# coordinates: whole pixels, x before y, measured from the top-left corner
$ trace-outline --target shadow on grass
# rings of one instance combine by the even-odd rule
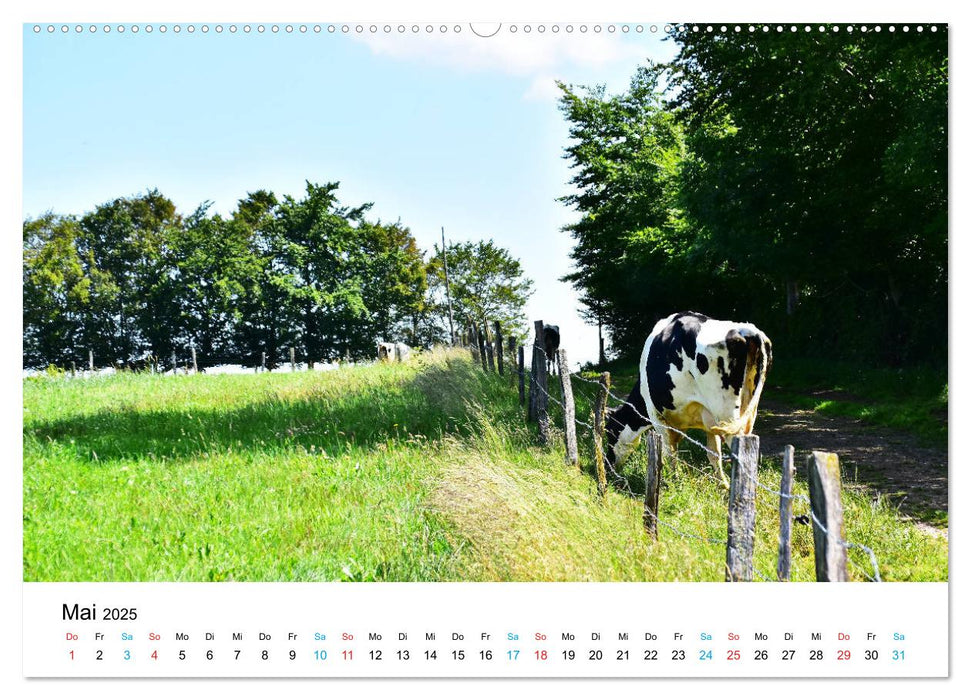
[[[277,397],[237,406],[152,410],[108,409],[89,415],[36,423],[25,429],[24,434],[40,441],[70,442],[80,457],[88,460],[158,458],[186,459],[230,450],[243,452],[251,450],[323,449],[336,456],[354,448],[365,448],[394,439],[405,439],[414,434],[434,438],[457,428],[458,418],[444,406],[432,404],[426,395],[411,384],[389,385],[380,391],[370,390],[336,397],[312,393],[296,398]]]

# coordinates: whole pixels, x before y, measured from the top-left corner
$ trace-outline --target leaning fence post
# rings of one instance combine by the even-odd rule
[[[488,320],[484,324],[486,353],[488,364],[489,372],[494,374],[496,367],[495,368],[494,346],[493,341],[490,337]]]
[[[564,435],[567,464],[577,467],[579,463],[576,430],[575,407],[571,381],[568,365],[566,350],[561,348],[557,353],[557,357],[561,386],[564,417]]]
[[[476,334],[482,368],[484,372],[488,372],[488,362],[485,345],[485,339],[484,334],[481,329],[476,326]]]
[[[646,530],[654,540],[658,540],[658,523],[659,491],[661,478],[662,460],[662,448],[660,435],[655,430],[649,430],[647,437],[647,449],[648,463],[645,484],[644,514],[643,519]]]
[[[495,350],[498,373],[500,376],[504,376],[503,347],[503,341],[500,324],[499,320],[494,322],[495,342]]]
[[[793,521],[792,491],[795,468],[794,457],[794,446],[786,445],[783,450],[782,471],[780,486],[780,501],[779,505],[780,521],[778,562],[777,567],[777,577],[779,581],[789,581],[791,565],[791,533]]]
[[[607,399],[610,388],[610,372],[600,374],[599,387],[594,412],[594,444],[595,462],[598,490],[599,495],[604,496],[607,489],[604,452],[603,447],[603,437],[605,424]]]
[[[539,432],[540,445],[549,445],[550,437],[550,425],[548,411],[548,377],[545,350],[543,346],[544,340],[543,321],[536,321],[536,344],[534,344],[534,364],[536,376],[535,409]]]
[[[537,368],[537,348],[542,346],[543,340],[543,330],[544,326],[542,320],[534,322],[534,330],[535,336],[531,356],[531,364],[528,402],[527,420],[531,422],[536,419],[537,397],[538,393],[537,384],[539,372]]]
[[[841,482],[838,455],[831,453],[813,451],[807,459],[807,466],[814,539],[816,580],[822,582],[839,582],[848,581],[846,548],[843,539],[843,509],[841,499]]]
[[[525,379],[524,356],[524,346],[519,346],[517,355],[518,367],[518,377],[519,399],[521,408],[525,403]]]
[[[726,555],[726,581],[752,581],[754,572],[755,506],[758,461],[759,457],[759,438],[755,435],[739,435],[732,439],[732,465],[728,509],[728,531]]]
[[[72,359],[71,366],[71,375],[73,378],[76,374],[76,362]]]
[[[507,339],[507,347],[506,354],[507,352],[508,361],[511,366],[515,365],[516,361],[516,350],[517,344],[515,336],[512,336]]]

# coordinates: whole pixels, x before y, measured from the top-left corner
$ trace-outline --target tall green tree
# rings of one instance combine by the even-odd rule
[[[610,96],[601,88],[580,90],[562,85],[561,107],[573,140],[564,153],[574,169],[574,192],[562,199],[580,215],[566,230],[575,238],[575,270],[566,278],[578,288],[588,318],[605,321],[618,352],[636,352],[653,321],[671,311],[693,309],[714,315],[758,322],[786,351],[890,363],[942,359],[947,343],[926,343],[947,326],[947,31],[918,35],[833,32],[731,34],[695,32],[687,28],[673,34],[680,52],[671,65],[639,68],[626,93]]]
[[[762,313],[790,329],[789,341],[811,351],[833,354],[832,334],[840,335],[839,353],[876,356],[889,363],[940,356],[941,346],[933,350],[913,339],[946,325],[947,157],[947,31],[914,34],[815,32],[728,36],[682,31],[675,35],[681,51],[674,62],[673,82],[677,89],[671,105],[679,110],[689,128],[692,157],[682,189],[689,219],[709,247],[736,269],[739,276],[757,280],[774,290],[759,306]],[[780,321],[785,311],[795,317],[785,324]]]
[[[166,316],[177,319],[177,325],[173,326],[171,336],[181,349],[190,346],[196,347],[202,367],[225,362],[235,355],[234,343],[237,326],[241,319],[246,295],[253,291],[253,281],[259,278],[261,270],[251,231],[242,221],[209,215],[210,203],[205,203],[185,219],[184,226],[174,231],[168,247],[168,273],[158,286],[159,292],[173,308]]]
[[[373,353],[375,340],[405,341],[412,345],[421,345],[417,332],[417,320],[424,309],[427,286],[425,263],[422,253],[409,229],[398,222],[391,224],[378,223],[363,222],[358,228],[359,250],[353,259],[358,266],[357,275],[366,282],[362,288],[362,300],[367,311],[366,322],[354,326],[355,332],[348,335],[348,352],[356,357],[370,357]]]
[[[456,323],[460,326],[476,325],[481,328],[487,323],[499,321],[508,336],[515,335],[525,338],[528,332],[524,308],[533,290],[533,282],[525,276],[521,263],[506,249],[490,241],[451,243],[446,248],[452,304]],[[448,342],[448,313],[446,304],[444,267],[441,248],[436,246],[427,266],[429,300],[425,314],[422,332],[434,342]]]
[[[691,303],[684,296],[684,276],[692,273],[689,265],[677,263],[692,258],[691,241],[684,227],[677,199],[680,167],[685,153],[683,132],[674,115],[665,108],[659,86],[663,67],[651,65],[638,69],[625,93],[609,96],[603,87],[577,88],[561,84],[560,109],[569,124],[571,141],[564,153],[574,173],[570,181],[575,190],[560,200],[575,210],[580,218],[564,228],[576,241],[572,254],[576,269],[564,278],[578,289],[587,321],[608,325],[617,348],[633,348],[665,308]]]
[[[351,208],[340,205],[336,193],[339,183],[318,185],[307,182],[305,198],[298,200],[286,195],[278,207],[272,229],[274,256],[272,271],[273,283],[286,293],[285,310],[310,365],[320,359],[337,359],[345,348],[347,335],[353,325],[366,319],[367,311],[363,296],[365,279],[356,260],[363,256],[358,229],[370,204]],[[267,348],[275,356],[279,348]]]
[[[111,306],[107,313],[93,320],[100,335],[91,339],[101,362],[131,363],[149,354],[157,355],[170,346],[172,320],[169,316],[172,307],[158,290],[168,272],[166,247],[172,235],[182,224],[173,202],[156,190],[151,190],[144,194],[129,198],[119,198],[100,206],[80,219],[79,251],[89,271],[105,276],[111,282],[105,286],[117,291],[112,298],[103,300]]]
[[[78,225],[74,217],[62,217],[49,213],[37,219],[25,221],[23,227],[23,351],[25,366],[38,366],[50,363],[65,366],[78,359],[79,343],[89,300],[91,281],[86,275],[77,247]]]

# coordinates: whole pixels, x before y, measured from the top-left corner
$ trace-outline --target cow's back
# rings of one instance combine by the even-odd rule
[[[713,429],[717,433],[732,434],[750,431],[771,356],[771,344],[766,336],[752,324],[717,320],[692,312],[680,312],[659,321],[645,343],[640,366],[641,386],[651,419],[680,429],[697,428]]]

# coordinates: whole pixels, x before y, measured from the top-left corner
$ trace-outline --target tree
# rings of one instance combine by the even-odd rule
[[[166,247],[173,231],[183,225],[173,203],[154,189],[145,194],[130,198],[119,198],[100,206],[80,219],[81,235],[78,239],[78,249],[89,274],[103,276],[102,289],[112,294],[102,298],[88,330],[92,345],[97,348],[96,354],[104,361],[130,363],[150,354],[157,356],[170,345],[173,320],[170,316],[172,308],[160,294],[158,286],[165,279],[167,259]]]
[[[673,65],[673,82],[678,90],[671,102],[687,123],[693,157],[683,187],[685,207],[694,228],[707,240],[706,245],[736,268],[739,279],[753,280],[777,291],[758,305],[769,318],[793,312],[792,290],[800,289],[799,317],[790,325],[790,343],[820,352],[834,333],[842,335],[840,354],[876,355],[889,362],[929,357],[927,345],[911,339],[946,324],[947,31],[915,35],[809,32],[727,37],[684,31],[675,34],[681,50]],[[789,291],[789,303],[784,305],[782,289]]]
[[[62,217],[49,213],[37,219],[25,221],[23,228],[23,353],[25,366],[42,366],[48,364],[64,366],[78,359],[78,344],[83,323],[91,280],[87,278],[77,248],[78,225],[74,217]]]
[[[370,356],[373,352],[374,341],[378,339],[407,341],[413,345],[421,345],[418,335],[418,320],[425,305],[427,282],[423,255],[409,229],[398,222],[389,225],[378,222],[374,223],[364,222],[358,227],[359,249],[353,259],[358,265],[357,276],[365,282],[362,288],[362,300],[367,311],[366,322],[356,325],[347,338],[348,346],[346,351],[356,356]]]
[[[947,325],[947,32],[908,36],[834,32],[732,34],[693,32],[688,26],[673,33],[681,50],[671,65],[640,67],[625,94],[608,96],[602,88],[580,90],[562,85],[561,109],[570,126],[572,141],[564,153],[574,170],[574,192],[561,200],[575,208],[580,218],[565,228],[574,238],[575,270],[565,277],[579,290],[587,319],[603,321],[611,331],[616,351],[634,353],[656,319],[670,312],[691,309],[726,318],[758,321],[784,351],[891,363],[942,359],[947,344],[921,342]]]
[[[335,195],[340,183],[331,183],[321,186],[307,182],[305,197],[300,201],[286,195],[277,209],[272,228],[274,255],[271,281],[285,294],[285,309],[299,342],[303,345],[308,363],[312,367],[316,359],[337,358],[346,347],[346,338],[353,325],[363,320],[367,313],[363,297],[364,278],[360,274],[361,265],[355,263],[362,255],[358,230],[369,204],[353,208],[341,207]],[[268,348],[275,356],[277,348]]]
[[[252,280],[258,280],[261,270],[253,243],[252,230],[241,221],[208,215],[210,205],[207,201],[186,219],[183,227],[174,231],[168,249],[167,273],[157,286],[158,295],[173,307],[166,316],[178,321],[170,330],[170,335],[181,347],[192,346],[199,350],[200,363],[203,367],[223,362],[235,354],[234,336],[242,315],[244,297],[253,291]]]
[[[524,276],[521,263],[506,250],[489,241],[451,243],[446,247],[453,310],[456,321],[467,326],[474,324],[480,328],[491,322],[499,321],[508,337],[515,335],[525,338],[528,332],[524,309],[533,289],[533,282]],[[445,282],[441,248],[435,246],[427,267],[429,299],[425,314],[425,333],[437,342],[448,342],[448,313],[445,300]]]
[[[685,287],[680,282],[672,287],[669,278],[691,273],[689,267],[676,265],[678,259],[691,256],[691,241],[686,239],[676,196],[680,163],[684,156],[683,134],[673,114],[665,110],[658,85],[663,68],[651,65],[637,69],[627,92],[609,97],[603,87],[577,88],[561,84],[560,110],[570,125],[571,144],[564,150],[574,174],[570,182],[576,190],[560,200],[576,210],[581,218],[564,228],[576,241],[572,254],[576,270],[563,278],[579,290],[583,316],[589,321],[608,325],[618,349],[634,349],[660,314],[674,302],[674,290]]]

